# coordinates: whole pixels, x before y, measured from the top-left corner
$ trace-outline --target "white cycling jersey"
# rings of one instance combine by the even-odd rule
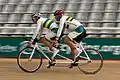
[[[72,31],[76,29],[78,27],[82,25],[80,22],[71,17],[67,16],[62,16],[61,20],[60,18],[59,27],[57,33],[57,35],[58,39],[61,35],[63,30],[66,29],[71,32]]]
[[[40,17],[42,18],[38,19],[37,24],[37,26],[34,33],[32,37],[33,41],[38,35],[41,36],[43,35],[41,34],[48,36],[46,37],[51,37],[46,35],[52,35],[53,33],[51,30],[55,28],[58,28],[57,25],[54,21],[50,20],[51,19]],[[55,33],[54,34],[56,37]]]

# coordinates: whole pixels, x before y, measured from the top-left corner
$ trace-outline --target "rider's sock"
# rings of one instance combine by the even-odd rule
[[[54,58],[59,51],[60,50],[53,47],[53,56],[50,58]]]
[[[76,54],[74,58],[77,58],[82,52],[83,51],[79,48],[76,49]]]

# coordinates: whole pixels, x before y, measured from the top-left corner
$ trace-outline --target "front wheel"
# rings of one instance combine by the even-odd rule
[[[82,71],[83,73],[85,73],[85,74],[94,74],[100,71],[103,65],[103,58],[102,58],[102,55],[101,55],[98,50],[92,49],[92,48],[86,48],[85,51],[82,52],[81,55],[79,56],[79,64],[78,64],[78,67],[80,71]],[[87,55],[85,55],[85,52]],[[88,56],[87,56],[88,55]],[[88,57],[89,57],[89,58]]]
[[[31,59],[30,58],[31,54],[33,50],[33,47],[27,47],[23,49],[19,52],[17,59],[17,63],[20,68],[24,71],[30,73],[37,71],[41,66],[42,64],[42,57],[39,53],[38,50],[35,49],[34,53]]]

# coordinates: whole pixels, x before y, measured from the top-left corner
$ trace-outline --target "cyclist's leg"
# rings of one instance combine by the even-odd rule
[[[64,43],[68,45],[71,49],[72,56],[73,60],[76,52],[76,46],[73,41],[73,40],[68,37],[70,36],[65,36],[64,39]]]
[[[73,39],[74,41],[78,43],[80,43],[83,38],[86,37],[86,31],[82,25],[80,26],[74,30],[78,33],[80,33],[75,37]],[[77,54],[81,52],[80,48],[77,48],[76,53],[77,51],[76,55]],[[77,58],[79,56],[77,55],[74,57]]]
[[[41,38],[42,43],[46,45],[50,50],[51,51],[53,51],[53,48],[51,47],[53,47],[51,43],[44,37],[46,36],[42,37]]]
[[[53,32],[49,30],[47,30],[47,34],[43,36],[45,37],[42,38],[42,42],[48,47],[49,47],[49,48],[52,52],[53,53],[55,54],[51,57],[54,57],[59,51],[59,50],[52,46],[55,45],[51,43],[51,41],[52,43],[51,38],[56,36],[56,33]]]
[[[48,29],[44,29],[42,33],[41,39],[42,43],[46,45],[50,50],[51,51],[53,51],[53,47],[49,40],[50,37],[48,37],[52,35],[52,34]]]
[[[75,57],[77,47],[75,43],[74,43],[72,39],[69,38],[69,36],[65,36],[64,38],[64,42],[71,48],[72,58],[75,62],[74,56]],[[76,63],[71,63],[73,64],[70,64],[69,68],[72,68],[74,66],[78,66],[74,64]]]
[[[78,43],[80,43],[83,38],[86,37],[86,31],[84,29],[82,33],[81,31],[81,35],[80,33],[77,37],[73,38],[74,41]],[[74,58],[76,59],[82,51],[80,48],[77,48],[76,51],[76,56]]]
[[[68,34],[69,40],[70,38],[74,45],[75,45],[74,41],[76,41],[78,43],[86,36],[86,32],[82,25],[77,28],[72,32]],[[74,55],[73,58],[74,56],[74,61],[76,62],[78,54],[77,56],[77,54],[83,51],[79,49],[81,48],[76,48],[79,46],[76,46],[73,48],[72,49],[73,45],[68,44],[71,48],[71,50]],[[72,68],[72,66],[69,67]],[[67,40],[66,42],[68,42]],[[72,65],[74,65],[73,63]]]
[[[86,34],[86,32],[83,26],[82,25],[78,27],[73,31],[68,34],[69,40],[70,41],[70,39],[72,44],[70,44],[70,42],[69,43],[67,39],[66,38],[66,43],[68,43],[69,47],[70,45],[71,50],[74,55],[73,57],[75,58],[75,55],[79,53],[76,53],[80,51],[76,51],[80,49],[78,48],[77,50],[77,46],[75,47],[72,46],[75,45],[74,41],[78,43],[79,43]]]
[[[42,35],[41,38],[42,43],[44,44],[50,49],[51,53],[50,58],[52,61],[51,63],[49,60],[49,65],[47,65],[47,68],[50,68],[50,66],[54,66],[56,64],[52,62],[56,61],[54,60],[56,59],[52,58],[54,54],[53,54],[56,50],[51,43],[50,38],[55,37],[57,35],[49,30],[46,30],[46,34]]]
[[[54,50],[53,46],[52,45],[49,40],[46,40],[48,39],[44,36],[45,37],[41,37],[41,39],[42,43],[46,45],[49,49],[49,50],[53,52]],[[50,59],[53,61],[51,62],[49,60],[48,64],[49,63],[47,66],[47,68],[51,68],[49,67],[52,66],[56,65],[51,63],[54,61],[56,60],[52,59],[53,54],[51,52],[50,55]]]

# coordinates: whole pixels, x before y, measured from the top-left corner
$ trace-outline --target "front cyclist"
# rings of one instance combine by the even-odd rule
[[[35,42],[39,40],[40,36],[41,38],[42,43],[46,45],[53,53],[57,53],[59,51],[57,49],[53,47],[53,46],[50,42],[50,38],[55,37],[53,36],[57,36],[56,35],[55,31],[54,33],[55,29],[57,29],[57,24],[53,21],[47,18],[43,18],[41,15],[41,13],[36,13],[32,14],[32,17],[33,23],[37,24],[36,30],[35,31],[30,42],[28,42],[34,44]]]
[[[64,13],[64,11],[62,10],[56,10],[54,13],[55,18],[58,22],[59,20],[59,27],[57,33],[57,40],[59,40],[59,39],[65,31],[66,30],[69,32],[68,35],[67,34],[64,38],[64,42],[69,46],[70,46],[73,57],[74,62],[76,61],[78,56],[77,53],[81,51],[79,48],[78,49],[75,43],[75,42],[80,43],[80,42],[86,35],[86,31],[81,23],[75,19],[69,16],[65,16]],[[71,64],[69,68],[73,68],[71,67],[78,65],[74,63],[73,64]]]

